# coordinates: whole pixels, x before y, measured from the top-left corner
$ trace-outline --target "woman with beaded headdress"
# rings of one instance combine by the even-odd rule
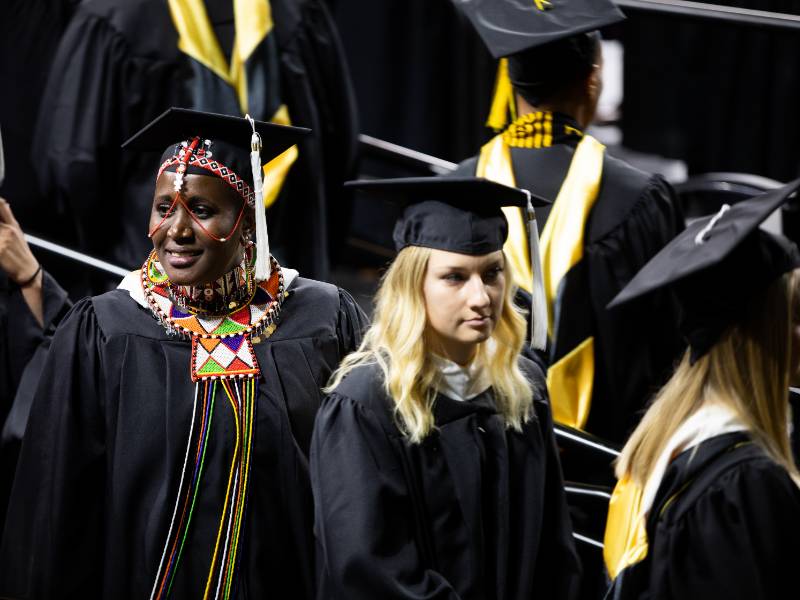
[[[166,149],[156,180],[149,232],[154,248],[140,269],[124,279],[117,290],[79,302],[56,333],[35,398],[18,468],[0,558],[0,595],[5,597],[204,598],[312,598],[314,577],[310,491],[306,455],[321,388],[343,355],[358,345],[364,317],[350,296],[336,287],[299,277],[297,272],[280,266],[269,250],[262,198],[262,164],[300,142],[306,130],[172,108],[125,144],[136,150]]]

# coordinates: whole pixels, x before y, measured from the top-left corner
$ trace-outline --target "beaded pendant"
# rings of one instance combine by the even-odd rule
[[[169,333],[180,335],[190,339],[192,344],[191,379],[195,382],[206,379],[228,379],[240,377],[257,377],[260,373],[256,357],[252,345],[253,338],[268,337],[274,330],[284,295],[284,284],[282,272],[276,260],[272,258],[272,274],[268,280],[254,284],[251,298],[241,302],[234,300],[229,303],[228,312],[221,314],[210,314],[193,312],[190,305],[176,304],[169,280],[153,251],[140,271],[144,293],[153,314]]]

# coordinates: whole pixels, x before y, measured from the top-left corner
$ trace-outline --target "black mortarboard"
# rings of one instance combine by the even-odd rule
[[[404,207],[403,213],[396,223],[393,236],[397,251],[409,246],[418,246],[471,255],[482,255],[502,249],[508,233],[508,223],[502,211],[502,207],[519,207],[533,219],[533,206],[543,206],[551,203],[528,192],[482,178],[423,177],[376,180],[347,181],[346,186],[384,197]],[[532,309],[532,344],[539,348],[544,348],[546,341],[547,313],[538,247],[538,233],[534,219],[529,221],[529,228],[532,271],[534,275]]]
[[[503,248],[508,232],[508,224],[501,208],[515,206],[525,210],[528,204],[529,192],[481,178],[431,177],[374,180],[347,181],[346,186],[384,197],[404,207],[402,216],[395,225],[393,237],[397,252],[408,246],[419,246],[472,255],[483,255]],[[549,204],[546,200],[531,195],[531,202],[537,206]]]
[[[609,0],[453,0],[456,6],[466,14],[490,51],[495,58],[505,57],[561,39],[600,28],[620,21],[625,18],[622,12]]]
[[[613,308],[656,290],[668,288],[673,292],[682,312],[680,327],[690,346],[692,362],[707,352],[717,341],[726,328],[740,318],[754,296],[765,289],[779,276],[800,266],[800,255],[796,246],[784,238],[760,230],[759,225],[800,187],[800,178],[781,187],[732,206],[725,205],[717,214],[697,220],[667,245],[643,267],[608,306]]]
[[[263,165],[280,155],[299,142],[309,133],[309,129],[281,125],[254,120],[249,117],[231,116],[173,107],[163,113],[122,144],[123,148],[144,151],[163,151],[159,175],[164,171],[176,171],[175,192],[182,190],[184,173],[216,176],[224,180],[255,209],[256,233],[256,255],[255,276],[258,281],[269,278],[270,269],[268,237],[263,200]]]
[[[163,151],[162,163],[178,153],[182,143],[197,137],[212,142],[207,148],[210,152],[211,157],[253,186],[250,157],[253,126],[246,118],[172,107],[161,114],[122,144],[123,148],[144,151]],[[261,161],[263,165],[301,141],[311,131],[306,128],[287,126],[253,120],[255,130],[261,137]],[[200,170],[191,167],[186,171],[209,175],[208,169]],[[167,170],[175,170],[174,164]]]

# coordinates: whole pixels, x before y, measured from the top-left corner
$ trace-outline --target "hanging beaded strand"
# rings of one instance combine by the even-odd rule
[[[283,273],[275,259],[271,258],[271,277],[254,285],[253,293],[244,306],[235,308],[223,315],[184,312],[190,307],[177,307],[170,292],[170,283],[153,252],[141,268],[141,279],[146,298],[153,314],[168,332],[190,339],[192,344],[191,378],[195,383],[195,396],[186,453],[169,529],[150,600],[167,598],[171,593],[191,529],[195,505],[201,493],[205,452],[209,439],[217,394],[224,394],[231,409],[236,432],[224,500],[221,507],[214,547],[209,549],[210,561],[203,599],[230,599],[236,590],[236,577],[239,567],[243,525],[246,517],[260,371],[252,344],[262,336],[267,337],[274,331],[285,295]],[[248,269],[247,281],[252,279],[252,260],[243,261]]]

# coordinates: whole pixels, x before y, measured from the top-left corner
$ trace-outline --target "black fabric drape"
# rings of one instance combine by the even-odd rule
[[[685,19],[628,11],[629,17],[623,28],[625,50],[623,128],[625,146],[641,151],[657,153],[686,161],[691,173],[715,171],[738,171],[754,173],[782,180],[793,179],[800,169],[796,140],[800,132],[800,115],[796,107],[800,86],[800,33]],[[796,14],[800,11],[796,0],[718,0],[716,4]]]
[[[455,162],[469,155],[488,137],[489,132],[483,126],[489,109],[496,67],[480,39],[464,17],[458,13],[450,0],[383,0],[379,2],[364,2],[360,0],[328,0],[336,19],[352,74],[362,125],[362,132]]]

